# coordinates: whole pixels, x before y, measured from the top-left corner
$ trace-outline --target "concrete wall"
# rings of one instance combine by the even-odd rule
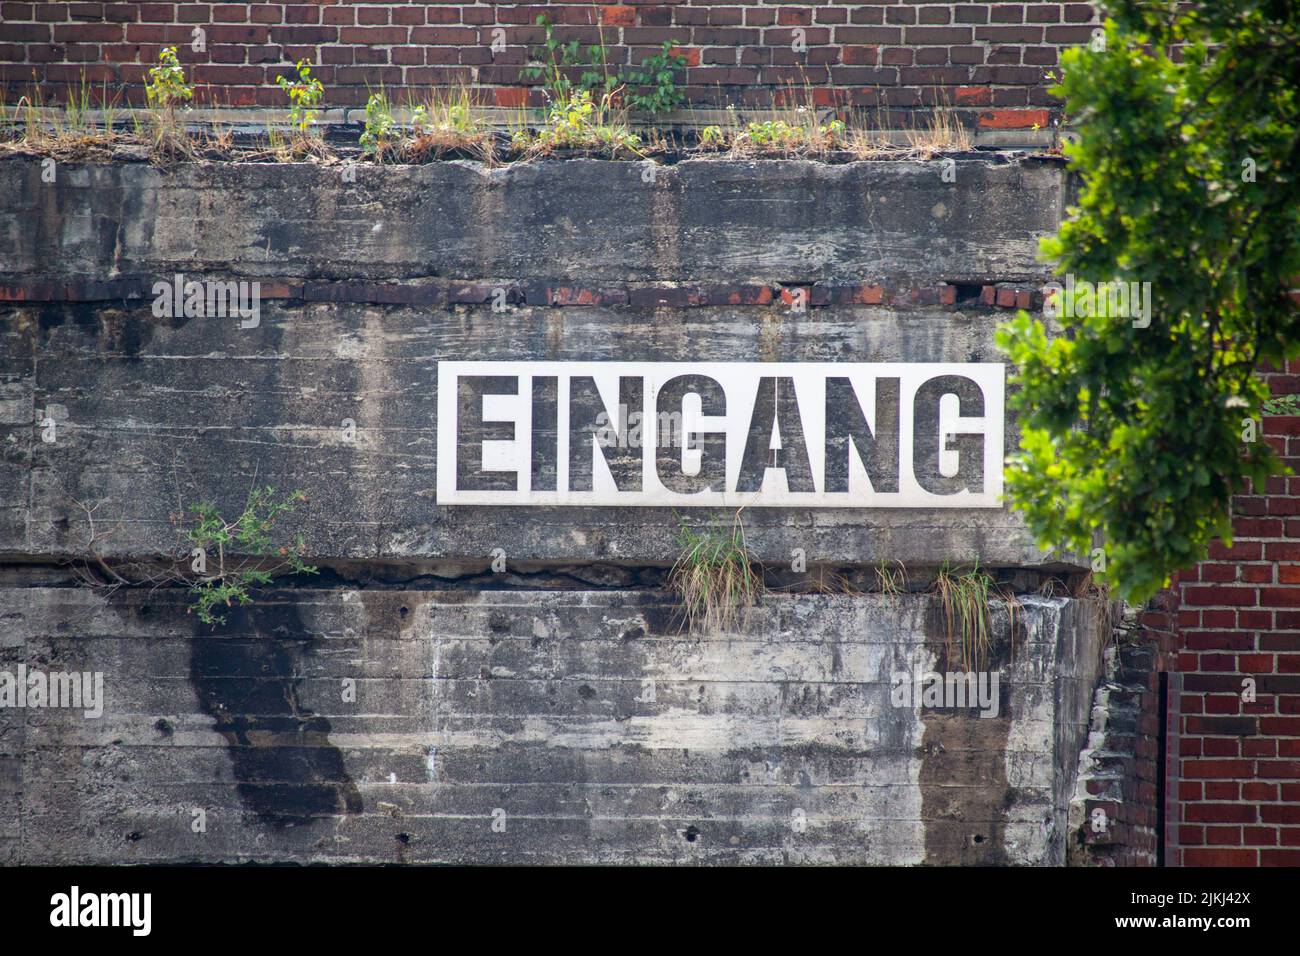
[[[60,165],[48,184],[36,160],[0,160],[0,659],[1,669],[102,671],[108,702],[102,718],[49,708],[0,709],[0,859],[39,862],[238,859],[376,861],[1058,863],[1105,628],[1087,604],[1023,594],[1016,625],[998,608],[992,666],[1002,678],[998,718],[889,706],[892,669],[930,670],[943,651],[943,623],[929,594],[769,594],[740,633],[688,638],[662,579],[678,548],[671,509],[450,507],[436,500],[434,427],[439,359],[994,362],[995,305],[1033,305],[1037,236],[1054,229],[1067,196],[1060,168],[1049,162],[968,155],[947,183],[937,163],[684,162],[644,177],[641,165],[579,161],[484,170],[467,163],[357,170],[355,183],[316,165]],[[109,562],[159,563],[177,551],[173,514],[202,499],[235,514],[254,480],[309,494],[291,525],[325,573],[263,594],[216,629],[199,625],[183,587],[80,588],[65,568],[85,565],[89,544]],[[866,580],[878,559],[906,561],[918,586],[941,563],[978,560],[1031,591],[1045,569],[1071,568],[1069,556],[1041,552],[1005,509],[863,510],[763,508],[744,513],[748,547],[773,568],[788,566],[793,548]],[[151,285],[174,276],[262,282],[261,320],[154,317]],[[690,519],[731,525],[733,512],[698,509]],[[488,552],[505,549],[510,573],[488,574]],[[791,309],[796,290],[808,292],[807,311]]]
[[[464,163],[358,170],[355,184],[341,182],[339,168],[273,165],[61,165],[55,184],[42,183],[37,161],[0,161],[0,193],[15,197],[0,215],[3,338],[3,468],[16,489],[0,519],[0,553],[50,555],[80,551],[88,531],[80,504],[103,500],[99,527],[119,529],[98,544],[104,554],[149,554],[171,547],[177,499],[238,507],[253,479],[305,491],[314,502],[303,528],[312,554],[321,558],[484,559],[494,546],[520,561],[670,562],[676,549],[663,509],[438,509],[434,487],[437,361],[453,359],[994,362],[993,329],[1001,316],[977,297],[987,282],[1034,283],[1038,237],[1054,228],[1066,197],[1062,170],[1049,162],[963,158],[954,184],[943,180],[941,163],[683,162],[644,182],[639,164],[579,160],[486,170]],[[785,561],[800,546],[810,561],[939,563],[951,559],[1014,567],[1052,563],[1008,511],[899,511],[759,509],[746,514],[750,547],[764,560]],[[188,278],[261,279],[263,303],[259,326],[241,329],[238,319],[156,319],[150,287],[180,272]],[[47,444],[31,426],[39,409],[55,419],[59,438]],[[796,314],[781,296],[806,289],[810,308]],[[498,287],[509,295],[504,313],[489,304]],[[356,441],[346,441],[343,421],[356,422]]]
[[[678,633],[675,608],[661,593],[319,590],[281,592],[236,613],[215,631],[197,626],[178,591],[120,591],[107,597],[83,589],[32,587],[1,592],[0,666],[103,671],[107,706],[98,720],[67,709],[0,710],[0,862],[59,862],[292,860],[447,862],[1038,864],[1064,862],[1064,793],[1085,730],[1098,657],[1089,609],[1067,599],[1026,599],[1014,633],[999,609],[993,659],[1002,676],[999,716],[895,708],[889,703],[892,671],[931,669],[943,649],[930,596],[778,596],[767,599],[743,632],[698,640]],[[356,702],[344,702],[344,679],[356,681]],[[491,827],[497,809],[504,811],[504,833]],[[193,832],[200,810],[207,830]]]

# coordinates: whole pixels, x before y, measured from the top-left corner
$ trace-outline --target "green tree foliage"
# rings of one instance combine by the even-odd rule
[[[1119,309],[1074,300],[1076,317],[1059,316],[1064,334],[1052,339],[1043,324],[1023,312],[999,331],[999,343],[1019,368],[1011,404],[1023,415],[1022,449],[1008,467],[1007,492],[1044,547],[1060,547],[1085,555],[1102,548],[1107,581],[1128,600],[1141,601],[1167,582],[1171,572],[1202,560],[1213,537],[1230,539],[1229,498],[1284,468],[1275,453],[1246,427],[1261,411],[1268,394],[1255,371],[1300,355],[1300,316],[1286,291],[1300,274],[1300,116],[1300,12],[1287,0],[1219,0],[1190,4],[1112,0],[1103,40],[1064,53],[1058,94],[1080,139],[1065,149],[1081,179],[1081,191],[1058,235],[1044,241],[1044,253],[1074,280],[1150,283],[1150,324]]]

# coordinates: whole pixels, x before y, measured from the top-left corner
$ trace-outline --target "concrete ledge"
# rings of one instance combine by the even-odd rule
[[[582,159],[521,164],[491,170],[461,161],[406,167],[245,164],[185,164],[163,169],[143,164],[58,164],[55,183],[45,183],[37,159],[0,159],[0,193],[12,198],[0,214],[5,274],[103,280],[118,274],[213,273],[234,276],[329,279],[534,278],[575,282],[815,282],[932,279],[971,282],[1042,279],[1037,240],[1057,227],[1065,198],[1064,172],[1053,164],[972,159],[956,162],[956,182],[944,181],[944,162],[862,162],[836,166],[807,161],[692,160],[665,167]]]

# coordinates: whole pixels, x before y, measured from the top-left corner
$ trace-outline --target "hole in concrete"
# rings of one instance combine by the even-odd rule
[[[405,833],[400,833],[396,835],[396,839],[401,843],[405,845],[410,843],[411,838],[409,834]]]
[[[173,732],[173,728],[169,721],[161,717],[154,725],[155,729],[166,736],[170,736]]]
[[[695,842],[701,831],[694,825],[690,825],[684,832],[684,836],[687,842]]]
[[[127,842],[137,842],[142,839],[142,835],[138,832],[132,832],[127,834],[125,838]]]
[[[399,618],[404,619],[409,615],[409,608],[406,606],[401,606],[399,609]]]
[[[593,699],[596,695],[596,691],[588,685],[580,685],[578,692],[580,697],[584,699]]]
[[[973,839],[974,844],[982,844],[985,839],[984,835],[976,834]]]

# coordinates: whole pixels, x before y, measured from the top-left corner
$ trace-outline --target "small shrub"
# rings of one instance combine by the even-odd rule
[[[555,104],[569,101],[577,91],[585,91],[592,96],[612,95],[621,84],[619,77],[610,72],[601,35],[601,43],[584,46],[576,39],[565,44],[555,37],[552,24],[543,14],[536,18],[536,24],[545,28],[546,36],[542,49],[532,53],[530,59],[537,61],[521,69],[521,75],[529,79],[542,80],[548,102]],[[576,86],[566,72],[575,68],[583,68]]]
[[[393,138],[394,121],[386,94],[380,91],[369,96],[366,106],[365,125],[360,141],[363,153],[382,161],[384,153],[389,147]]]
[[[176,57],[176,47],[166,47],[159,52],[159,64],[149,70],[150,81],[146,86],[146,98],[153,121],[151,136],[137,123],[136,131],[138,136],[149,143],[155,157],[166,159],[178,156],[189,155],[192,151],[181,126],[176,119],[176,107],[192,99],[193,91],[186,82],[183,69]]]
[[[642,60],[641,68],[620,77],[621,83],[627,87],[626,101],[629,108],[655,114],[670,112],[680,106],[686,97],[677,85],[677,74],[686,68],[687,63],[686,56],[673,53],[674,47],[672,41],[663,41],[661,52]]]
[[[225,616],[218,608],[251,603],[250,587],[269,585],[277,575],[288,573],[317,573],[317,568],[305,564],[301,557],[305,549],[300,537],[294,547],[283,546],[275,548],[272,543],[272,532],[279,518],[307,500],[300,490],[278,499],[274,487],[268,486],[251,490],[243,512],[233,520],[225,520],[212,504],[202,503],[189,509],[195,521],[194,527],[183,532],[182,538],[201,555],[202,567],[190,584],[196,601],[191,609],[204,624],[224,624]],[[208,559],[214,559],[216,566],[209,572],[207,568]],[[267,565],[268,556],[275,562]]]
[[[184,71],[176,56],[176,46],[161,49],[158,56],[159,61],[158,65],[149,69],[150,82],[146,86],[146,99],[150,108],[172,111],[179,105],[192,99],[193,93],[192,89],[186,82]]]
[[[309,64],[304,60],[299,60],[296,64],[298,79],[294,80],[281,76],[277,78],[277,83],[287,94],[291,103],[290,117],[300,136],[305,136],[310,123],[319,116],[320,112],[318,108],[323,96],[323,86],[319,79],[312,77]]]

